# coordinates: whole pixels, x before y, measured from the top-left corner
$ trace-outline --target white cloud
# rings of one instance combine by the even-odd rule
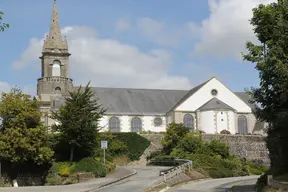
[[[228,56],[239,57],[241,52],[245,50],[245,42],[249,40],[252,41],[256,41],[256,37],[253,33],[249,20],[252,16],[252,9],[262,3],[265,4],[270,3],[276,0],[208,0],[210,11],[210,16],[206,20],[202,21],[201,28],[201,39],[200,43],[195,46],[194,54],[201,54],[219,56]]]
[[[178,44],[181,40],[191,39],[195,37],[196,33],[199,33],[199,28],[198,26],[197,30],[193,23],[188,23],[184,25],[179,26],[171,25],[170,26],[166,24],[166,23],[162,21],[158,21],[148,17],[144,17],[137,20],[137,26],[140,31],[140,33],[147,38],[160,45],[174,45]]]
[[[121,31],[122,31],[126,30],[130,28],[130,20],[126,18],[122,18],[118,20],[117,19],[115,26],[116,24],[116,30]]]
[[[6,92],[10,91],[11,87],[9,84],[10,83],[4,82],[0,82],[0,93],[5,92]]]
[[[74,80],[74,85],[85,84],[90,80],[94,86],[125,87],[151,88],[184,89],[191,88],[192,85],[187,77],[170,75],[169,71],[172,64],[172,59],[170,55],[167,51],[158,49],[147,52],[140,51],[137,47],[119,42],[120,41],[109,39],[101,39],[97,37],[97,32],[91,28],[85,27],[67,27],[63,29],[63,35],[66,35],[69,43],[69,50],[72,54],[70,62],[70,66],[71,76]],[[34,65],[40,66],[40,62],[38,58],[40,56],[42,43],[44,39],[33,38],[30,42],[26,50],[21,54],[20,59],[13,63],[14,68],[18,69],[26,67],[30,65],[36,66]]]

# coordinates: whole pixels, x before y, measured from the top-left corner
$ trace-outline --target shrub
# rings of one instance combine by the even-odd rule
[[[94,158],[90,157],[88,157],[81,160],[72,168],[71,172],[75,173],[76,172],[92,172],[95,176],[96,177],[102,177],[106,176],[106,168],[104,164],[98,161]]]
[[[211,151],[213,154],[222,156],[223,158],[227,158],[229,155],[229,147],[224,143],[219,140],[212,140],[209,144],[208,142],[208,147]]]
[[[48,171],[48,175],[46,176],[46,180],[45,185],[61,185],[65,183],[65,179],[71,175],[71,170],[70,170],[73,163],[67,162],[54,162]],[[74,182],[76,182],[75,180]],[[63,178],[64,177],[66,178]]]
[[[170,154],[174,147],[175,148],[177,146],[179,142],[189,131],[186,127],[182,124],[171,123],[168,127],[166,133],[164,133],[164,138],[161,142],[163,146],[163,152],[166,154]]]
[[[115,156],[123,155],[127,155],[131,161],[138,160],[140,159],[140,157],[148,146],[150,145],[150,143],[147,139],[136,133],[130,132],[128,133],[111,133],[112,137],[108,138],[108,154],[110,151],[110,145],[112,145],[114,151],[110,152]],[[120,148],[116,146],[118,144],[116,143],[121,144]],[[100,136],[102,139],[104,134],[101,133]],[[112,143],[115,142],[114,144]]]
[[[220,134],[231,134],[230,131],[224,129],[224,130],[221,131]]]

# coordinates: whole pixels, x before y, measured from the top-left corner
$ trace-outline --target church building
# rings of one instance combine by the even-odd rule
[[[234,134],[261,134],[263,130],[263,123],[257,123],[255,117],[252,112],[254,105],[249,103],[250,97],[246,92],[233,92],[215,77],[212,78],[189,90],[144,89],[126,88],[115,88],[93,87],[92,89],[99,101],[107,110],[105,115],[100,122],[101,131],[124,132],[140,132],[144,131],[161,132],[165,132],[168,125],[173,122],[178,123],[182,123],[192,131],[199,130],[212,134],[219,133],[223,130],[227,130]],[[43,121],[48,127],[55,123],[49,116],[51,110],[55,110],[65,103],[65,98],[69,97],[68,92],[79,88],[73,85],[73,81],[69,75],[69,60],[70,54],[68,50],[68,44],[66,40],[62,38],[60,25],[56,5],[56,1],[54,1],[52,17],[49,34],[47,36],[43,45],[41,60],[42,72],[37,84],[37,97],[40,103],[40,109],[43,113]]]

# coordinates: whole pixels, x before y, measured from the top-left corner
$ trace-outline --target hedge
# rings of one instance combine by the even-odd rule
[[[125,133],[118,133],[104,132],[99,134],[101,140],[103,139],[108,140],[108,146],[107,153],[108,153],[113,156],[127,155],[131,161],[139,160],[141,155],[142,155],[146,148],[150,145],[150,141],[140,135],[136,133],[131,132]]]

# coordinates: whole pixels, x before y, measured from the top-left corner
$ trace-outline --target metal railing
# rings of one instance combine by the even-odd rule
[[[182,173],[186,173],[184,172],[192,170],[192,161],[190,160],[176,159],[172,161],[159,161],[151,160],[151,162],[158,162],[165,163],[165,162],[169,163],[174,162],[174,164],[178,164],[177,165],[173,167],[166,170],[164,170],[160,171],[159,176],[163,176],[163,179],[166,184],[167,185],[168,185],[168,181],[174,177]]]

